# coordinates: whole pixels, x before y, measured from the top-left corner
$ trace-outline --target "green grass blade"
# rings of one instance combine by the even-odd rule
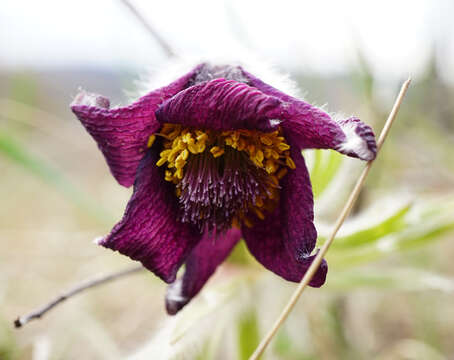
[[[388,238],[362,247],[353,248],[349,251],[336,251],[333,249],[327,258],[334,266],[343,267],[353,267],[362,264],[378,260],[392,253],[409,250],[415,248],[428,245],[440,239],[440,237],[454,231],[454,221],[429,226],[426,222],[419,226],[410,224],[409,229],[400,233],[395,234]]]
[[[259,334],[257,318],[255,311],[251,311],[246,313],[239,319],[237,336],[238,350],[238,360],[247,360],[254,351],[258,344],[260,339]]]
[[[324,192],[331,182],[335,177],[342,163],[342,155],[334,151],[314,150],[315,156],[314,166],[311,172],[311,180],[313,187],[314,198],[318,197]]]
[[[438,290],[450,293],[454,291],[454,279],[430,272],[415,268],[396,268],[388,269],[382,268],[375,268],[363,269],[359,272],[357,269],[353,270],[340,271],[333,273],[328,284],[329,289],[352,290],[356,288],[373,288],[388,289],[410,291]]]
[[[405,217],[411,208],[411,205],[406,205],[398,210],[398,211],[378,224],[367,229],[356,232],[350,235],[338,238],[332,246],[332,250],[347,250],[353,247],[363,246],[377,241],[385,236],[404,230],[408,225]]]

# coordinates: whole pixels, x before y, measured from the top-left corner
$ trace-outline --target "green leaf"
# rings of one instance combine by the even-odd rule
[[[247,360],[252,354],[259,343],[259,334],[257,318],[255,311],[251,310],[240,317],[238,324],[237,340],[238,346],[238,360]]]
[[[0,131],[0,154],[2,154],[13,162],[58,191],[76,206],[96,219],[102,224],[112,224],[112,216],[104,209],[99,206],[96,202],[92,200],[84,193],[78,189],[58,170],[46,162],[27,150],[25,146],[15,139],[12,134],[6,134]]]
[[[339,271],[332,274],[326,286],[330,289],[336,289],[349,290],[357,288],[369,288],[392,289],[411,291],[432,290],[438,290],[450,293],[454,291],[454,279],[430,272],[414,268],[397,268],[393,267],[392,269],[380,267],[376,268],[362,269]]]
[[[398,211],[378,224],[369,228],[359,231],[347,236],[337,238],[332,246],[332,250],[348,250],[354,247],[367,245],[376,241],[388,235],[404,230],[408,225],[405,217],[411,208],[411,205],[406,205],[397,210]]]
[[[408,228],[402,232],[396,233],[366,246],[353,248],[349,251],[331,251],[327,257],[329,262],[337,266],[352,267],[361,264],[377,260],[390,254],[400,251],[409,250],[418,247],[428,245],[437,240],[442,236],[454,230],[454,221],[444,222],[437,224],[431,224],[427,221],[419,224],[409,224]]]
[[[336,175],[342,163],[342,155],[334,151],[330,150],[314,150],[314,160],[310,175],[313,189],[314,197],[315,198],[319,197],[326,189]]]

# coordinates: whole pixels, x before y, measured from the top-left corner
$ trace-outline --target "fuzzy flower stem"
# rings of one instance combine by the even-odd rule
[[[118,279],[145,270],[141,265],[128,268],[124,270],[106,275],[99,276],[85,281],[77,285],[48,302],[43,306],[32,312],[26,315],[18,317],[14,322],[14,327],[19,328],[25,325],[29,322],[35,319],[39,319],[49,311],[59,304],[72,297],[86,290]]]
[[[338,231],[349,214],[356,201],[374,161],[374,160],[368,162],[356,183],[354,188],[349,197],[336,222],[333,230],[330,236],[323,245],[291,297],[289,301],[274,324],[255,350],[248,360],[257,360],[263,353],[270,342],[289,315],[296,304],[302,293],[315,274],[333,241]],[[377,145],[377,155],[383,144],[395,119],[401,104],[410,84],[411,80],[410,77],[402,86],[399,94],[381,133]]]
[[[159,44],[169,58],[175,57],[177,56],[170,45],[164,39],[155,29],[141,14],[131,3],[129,0],[120,0],[132,13],[145,28],[151,35]]]

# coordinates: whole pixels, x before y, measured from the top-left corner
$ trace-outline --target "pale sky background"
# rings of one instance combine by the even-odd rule
[[[447,79],[454,80],[454,0],[402,0],[360,1],[352,0],[296,1],[198,0],[166,1],[134,0],[136,6],[178,53],[200,54],[209,51],[242,55],[235,45],[241,42],[250,47],[261,56],[285,68],[325,74],[343,71],[355,66],[357,61],[355,47],[361,46],[376,75],[383,79],[401,79],[409,74],[418,77],[428,59],[434,44],[441,59],[440,68]],[[163,51],[119,0],[0,0],[0,68],[98,67],[107,68],[140,68],[162,63],[165,59]]]

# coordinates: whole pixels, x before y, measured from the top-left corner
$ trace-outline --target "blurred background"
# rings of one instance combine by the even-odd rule
[[[264,358],[272,359],[454,359],[454,232],[454,33],[452,1],[278,1],[201,0],[157,2],[138,0],[131,2],[179,55],[228,54],[241,60],[245,48],[295,79],[307,100],[335,112],[357,115],[379,133],[403,80],[411,74],[413,81],[390,136],[372,171],[353,214],[329,254],[330,270],[327,283],[321,290],[309,289]],[[77,282],[100,273],[108,273],[133,265],[130,260],[91,244],[93,238],[107,233],[121,217],[131,191],[116,184],[95,144],[68,108],[79,87],[108,96],[113,104],[127,104],[138,79],[169,61],[164,50],[121,1],[6,1],[0,3],[0,290],[0,359],[168,359],[246,359],[278,314],[295,286],[262,270],[240,246],[193,303],[172,320],[166,316],[163,304],[165,285],[151,274],[141,273],[93,290],[71,300],[41,319],[15,331],[12,321]],[[317,225],[322,243],[363,165],[326,152],[306,152],[316,197]]]

